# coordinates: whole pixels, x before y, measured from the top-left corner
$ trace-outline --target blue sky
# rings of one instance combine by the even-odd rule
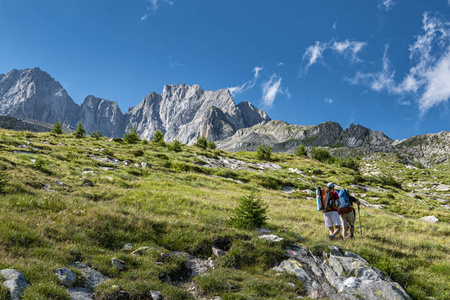
[[[301,125],[314,125],[331,120],[339,123],[346,129],[351,123],[360,124],[373,130],[380,130],[393,139],[402,139],[415,135],[450,130],[450,0],[251,0],[66,0],[0,0],[0,74],[11,70],[38,67],[47,72],[62,84],[76,103],[80,104],[88,94],[117,102],[124,113],[152,91],[161,93],[165,84],[198,84],[205,90],[230,89],[236,103],[248,101],[267,112],[271,118]]]

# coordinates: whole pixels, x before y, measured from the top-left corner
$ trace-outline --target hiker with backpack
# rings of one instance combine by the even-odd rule
[[[335,186],[334,183],[329,182],[326,189],[317,188],[316,195],[317,195],[318,211],[322,211],[324,215],[325,226],[329,231],[329,238],[334,239],[339,233],[341,229],[341,225],[339,216],[338,211],[340,204],[340,200],[338,194],[334,191]]]
[[[342,234],[345,241],[348,238],[354,238],[354,233],[355,211],[352,205],[355,203],[358,205],[358,210],[361,202],[354,197],[350,195],[348,189],[341,189],[338,194],[340,199],[340,204],[338,212],[339,214],[340,220],[343,226],[343,230]],[[350,235],[348,235],[348,229],[350,226]]]

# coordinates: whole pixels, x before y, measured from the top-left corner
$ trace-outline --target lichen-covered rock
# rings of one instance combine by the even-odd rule
[[[76,281],[77,279],[77,275],[73,272],[70,270],[66,268],[59,268],[54,271],[55,274],[63,285],[68,287],[72,287]]]
[[[411,299],[398,283],[392,281],[390,277],[384,274],[379,270],[371,266],[362,258],[354,253],[348,252],[342,253],[337,247],[330,247],[329,257],[326,259],[315,255],[311,252],[304,248],[296,246],[291,246],[286,252],[286,256],[291,257],[283,262],[274,269],[279,272],[284,271],[295,275],[302,280],[308,297],[315,299],[327,298],[334,299]]]
[[[87,288],[94,288],[100,284],[110,278],[93,269],[79,262],[73,262],[71,266],[78,269],[81,272],[85,279],[85,282],[84,287]]]
[[[21,297],[25,289],[29,284],[27,280],[21,273],[16,270],[12,269],[2,269],[4,270],[0,270],[0,275],[3,279],[3,285],[9,289],[10,291],[11,296],[11,300],[18,300],[22,298],[23,297]]]

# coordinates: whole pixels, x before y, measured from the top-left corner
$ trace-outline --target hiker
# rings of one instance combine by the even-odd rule
[[[340,203],[339,210],[338,210],[341,223],[342,223],[343,229],[342,235],[345,241],[348,238],[353,238],[355,229],[354,225],[355,219],[355,211],[353,207],[353,203],[357,203],[359,209],[361,202],[354,197],[350,195],[348,189],[343,189],[339,191]],[[348,229],[350,226],[350,235],[348,235]]]
[[[332,202],[332,205],[328,205],[325,201],[325,197],[322,197],[323,200],[322,211],[324,215],[325,226],[329,231],[329,238],[334,239],[339,233],[341,229],[341,225],[339,216],[338,211],[339,206],[340,208],[340,200],[338,194],[334,191],[335,185],[331,182],[327,184],[327,189],[331,190],[330,191],[330,202]]]

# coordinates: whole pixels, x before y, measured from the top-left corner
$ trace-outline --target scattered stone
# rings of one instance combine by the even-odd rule
[[[121,162],[117,159],[110,159],[106,154],[106,157],[99,157],[92,154],[91,154],[88,156],[95,160],[105,163],[109,163],[115,165],[119,165],[120,163]]]
[[[146,162],[141,162],[141,167],[144,168],[151,168],[151,166]]]
[[[311,194],[315,194],[315,192],[309,189],[304,189],[306,190],[302,190],[303,192],[310,195]]]
[[[291,193],[295,192],[295,189],[290,186],[283,186],[282,191],[285,193],[291,194]]]
[[[226,253],[226,252],[218,248],[213,246],[212,248],[213,254],[217,257],[221,257],[227,254]]]
[[[263,227],[259,228],[258,229],[258,233],[261,235],[270,233],[271,231],[270,229]]]
[[[188,275],[194,277],[198,275],[204,274],[209,268],[214,267],[214,261],[210,258],[206,259],[208,260],[203,260],[199,258],[197,258],[187,253],[183,252],[175,252],[172,254],[186,257],[187,260],[185,265],[187,270]]]
[[[55,181],[56,184],[60,186],[65,186],[65,183],[57,181]]]
[[[117,170],[117,168],[109,167],[97,167],[101,170],[106,171],[113,171]]]
[[[140,247],[131,253],[132,254],[140,256],[146,253],[147,253],[152,250],[156,250],[156,248],[148,246],[143,246],[141,247]]]
[[[124,244],[121,250],[124,251],[131,251],[133,247],[134,246],[130,243],[125,243],[127,244]]]
[[[446,209],[450,209],[450,205],[442,205],[440,206]]]
[[[75,282],[76,282],[77,276],[75,273],[70,270],[66,268],[59,268],[54,271],[55,274],[63,285],[67,287],[72,287]]]
[[[218,167],[228,168],[234,170],[260,171],[263,172],[268,169],[273,170],[277,170],[282,168],[279,165],[270,163],[249,163],[235,159],[223,157],[219,156],[218,158],[211,158],[205,157],[198,155],[194,155],[198,158],[202,160],[195,163],[201,166],[212,168],[220,168]]]
[[[289,167],[288,172],[292,173],[299,174],[303,175],[304,174],[303,171],[299,170],[296,168],[290,168]]]
[[[425,221],[427,222],[430,223],[435,223],[439,222],[439,219],[435,216],[426,216],[419,219]]]
[[[84,287],[87,288],[94,288],[100,284],[110,278],[93,269],[79,262],[73,262],[71,266],[80,270],[85,279],[85,282]]]
[[[131,165],[132,162],[128,160],[126,160],[122,163],[127,166],[130,165]]]
[[[151,290],[150,292],[152,300],[162,300],[163,298],[162,294],[158,291],[154,290]]]
[[[272,235],[263,235],[258,238],[260,238],[269,240],[275,242],[279,242],[285,239],[283,238],[281,238],[275,235],[271,234]]]
[[[98,172],[91,170],[93,169],[88,168],[84,168],[82,171],[83,174],[97,174]]]
[[[435,189],[438,191],[450,191],[450,185],[439,184]]]
[[[109,176],[107,176],[103,177],[109,181],[115,181],[115,179],[114,178]]]
[[[74,288],[68,288],[67,291],[70,299],[73,300],[92,300],[94,295],[94,293],[93,289],[89,288],[76,287]]]
[[[84,187],[93,187],[94,185],[92,181],[88,179],[84,179],[82,185]]]
[[[137,163],[134,163],[134,167],[139,168],[141,168],[141,165]]]
[[[10,290],[11,300],[17,300],[22,299],[22,296],[25,289],[29,284],[27,280],[21,273],[16,270],[12,269],[2,269],[4,270],[0,270],[0,276],[4,278],[2,279],[4,280],[2,284]]]
[[[359,199],[360,203],[361,201],[361,206],[366,207],[377,209],[384,209],[384,206],[383,205],[375,204],[371,204],[368,202],[362,199]]]
[[[114,257],[113,259],[112,257],[112,265],[118,270],[124,270],[126,268],[126,264],[125,262]]]

